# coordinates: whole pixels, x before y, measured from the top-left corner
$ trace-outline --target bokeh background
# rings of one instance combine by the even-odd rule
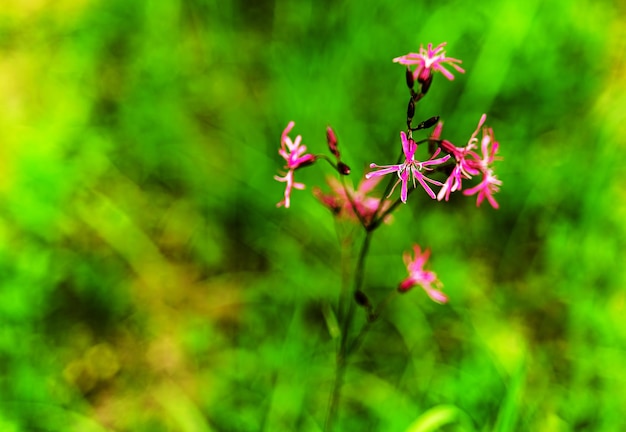
[[[390,59],[418,49],[421,43],[448,41],[448,55],[462,59],[467,73],[449,82],[439,75],[416,111],[418,120],[439,114],[445,121],[444,137],[462,145],[484,111],[501,145],[499,211],[460,195],[440,204],[417,192],[373,238],[364,289],[377,302],[406,275],[400,255],[415,242],[432,249],[431,265],[444,283],[451,303],[436,306],[419,289],[394,299],[349,364],[337,426],[339,430],[406,431],[625,430],[626,305],[624,248],[626,241],[625,136],[625,9],[620,1],[392,1],[369,4],[355,1],[69,0],[2,0],[0,22],[0,431],[321,431],[334,372],[334,340],[327,324],[342,284],[348,283],[360,232],[336,222],[309,192],[331,174],[327,166],[315,166],[298,173],[309,189],[294,192],[292,209],[276,208],[284,186],[272,179],[283,163],[277,153],[280,134],[291,119],[313,153],[325,152],[325,126],[333,125],[356,183],[370,162],[389,163],[397,156],[408,101],[403,69]]]

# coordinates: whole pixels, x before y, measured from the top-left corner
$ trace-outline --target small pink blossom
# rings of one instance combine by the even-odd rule
[[[314,155],[310,154],[305,154],[306,150],[306,146],[302,144],[302,138],[299,134],[293,141],[288,135],[295,123],[290,121],[281,136],[281,148],[277,151],[286,161],[285,169],[287,169],[287,173],[282,177],[274,175],[274,179],[280,182],[285,182],[286,186],[283,200],[277,203],[277,207],[283,206],[286,208],[290,208],[290,197],[292,189],[304,189],[306,185],[294,181],[294,170],[314,163],[316,159]]]
[[[494,193],[498,192],[502,183],[493,172],[492,165],[494,161],[500,159],[495,156],[499,147],[499,143],[495,140],[492,128],[483,128],[483,136],[481,142],[481,147],[482,157],[475,156],[475,160],[474,167],[479,170],[482,175],[482,179],[479,184],[463,192],[466,195],[472,195],[477,193],[477,206],[480,206],[485,197],[493,208],[498,209],[499,205],[493,196]]]
[[[410,53],[400,57],[394,58],[393,61],[403,65],[417,65],[413,73],[414,79],[424,83],[430,78],[432,71],[439,71],[449,80],[455,79],[451,72],[444,67],[444,64],[448,64],[460,73],[466,72],[456,63],[462,63],[462,61],[454,58],[445,57],[445,53],[444,48],[447,42],[443,42],[433,49],[433,44],[430,42],[425,50],[421,44],[419,53]]]
[[[417,285],[421,286],[432,300],[438,303],[447,303],[448,297],[439,289],[443,285],[438,279],[436,274],[432,271],[423,269],[429,257],[431,251],[427,250],[422,253],[420,246],[414,244],[413,249],[413,257],[411,257],[411,251],[403,253],[403,259],[409,273],[408,277],[401,282],[398,288],[399,292],[405,292]]]
[[[499,187],[502,183],[493,173],[493,172],[490,168],[483,173],[483,178],[479,184],[462,192],[466,195],[472,195],[477,193],[477,206],[481,205],[482,201],[486,198],[494,209],[498,209],[499,205],[493,196],[493,194],[499,191]]]
[[[306,151],[306,146],[301,143],[303,138],[299,135],[292,141],[288,134],[294,126],[296,122],[290,121],[281,136],[281,147],[278,152],[285,160],[286,164],[285,168],[290,169],[296,169],[303,166],[311,164],[315,161],[315,156],[311,154],[304,154]]]
[[[448,155],[438,158],[435,157],[440,153],[439,147],[429,160],[421,162],[414,159],[414,154],[417,149],[417,145],[412,138],[408,138],[404,132],[400,132],[405,160],[402,164],[381,166],[371,163],[369,168],[377,168],[378,170],[366,174],[366,179],[384,175],[395,172],[399,178],[391,192],[392,193],[396,186],[401,182],[401,201],[406,204],[408,193],[408,183],[411,178],[415,189],[417,180],[432,199],[437,197],[431,188],[426,182],[439,186],[443,186],[441,182],[429,178],[424,175],[422,171],[431,171],[430,166],[439,165],[446,162],[452,156]]]
[[[381,177],[369,179],[365,179],[360,182],[355,191],[352,186],[346,186],[347,191],[352,199],[352,203],[340,181],[333,177],[329,177],[327,181],[331,188],[331,192],[327,194],[322,192],[319,188],[314,189],[313,193],[318,199],[336,215],[345,215],[349,218],[355,220],[359,220],[355,208],[363,221],[367,224],[371,223],[380,205],[381,199],[369,196],[368,195],[380,181]],[[390,203],[384,202],[380,211],[382,213],[389,207]],[[389,222],[391,216],[386,216],[384,222]]]
[[[470,179],[475,175],[480,173],[477,163],[478,156],[473,150],[477,148],[476,144],[478,140],[477,135],[486,120],[486,114],[482,114],[477,127],[471,136],[465,147],[457,147],[449,141],[445,140],[441,141],[440,145],[445,151],[454,156],[456,163],[450,175],[442,187],[437,197],[440,202],[444,197],[447,202],[451,193],[462,189],[462,179]],[[435,128],[431,137],[433,139],[439,139],[441,134],[442,124],[441,121]]]

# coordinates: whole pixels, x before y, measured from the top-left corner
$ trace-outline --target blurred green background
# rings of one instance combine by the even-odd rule
[[[298,173],[309,189],[293,193],[291,209],[276,208],[284,186],[272,179],[283,163],[277,153],[281,131],[291,119],[311,151],[325,152],[325,125],[333,125],[356,182],[370,162],[387,163],[396,157],[408,99],[402,69],[390,59],[418,49],[420,44],[446,42],[449,56],[462,59],[467,73],[450,82],[439,76],[417,110],[417,120],[439,115],[445,120],[444,136],[461,146],[485,111],[505,158],[495,167],[503,183],[497,211],[460,195],[443,204],[416,193],[374,237],[365,280],[365,291],[377,302],[406,275],[400,255],[415,242],[432,249],[431,265],[444,283],[451,303],[436,306],[419,289],[394,300],[349,365],[337,429],[359,431],[624,430],[626,344],[624,248],[626,241],[625,137],[625,7],[618,1],[393,1],[368,4],[354,1],[68,0],[2,0],[0,24],[0,431],[320,431],[334,374],[334,343],[323,319],[353,263],[354,252],[336,241],[355,232],[335,222],[310,194],[311,185],[322,185],[330,170],[318,165]]]

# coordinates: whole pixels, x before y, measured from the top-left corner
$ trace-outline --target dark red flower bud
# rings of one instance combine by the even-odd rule
[[[432,83],[434,75],[429,71],[427,78],[422,78],[421,73],[419,78],[418,76],[418,81],[421,85],[421,92],[424,96],[427,93]]]
[[[412,129],[413,131],[417,130],[426,129],[431,127],[435,125],[439,120],[439,116],[434,116],[418,124],[417,127]]]
[[[359,290],[354,293],[354,297],[356,302],[361,306],[368,307],[370,306],[369,298],[367,296],[364,292]]]
[[[294,169],[297,169],[312,165],[314,163],[315,163],[317,158],[314,155],[310,154],[306,154],[299,160],[297,166],[294,167]]]
[[[407,65],[406,74],[406,83],[408,87],[408,88],[412,90],[414,86],[414,77],[413,73],[409,67]]]
[[[441,140],[440,146],[445,152],[451,154],[455,154],[457,150],[455,145],[450,142],[451,141],[444,140],[442,142]]]
[[[326,135],[329,149],[334,156],[338,159],[340,158],[340,154],[338,148],[338,141],[336,136],[334,132],[330,126],[328,126],[326,130]]]
[[[404,293],[410,290],[415,284],[410,279],[406,279],[400,283],[398,287],[398,291],[401,293]]]
[[[407,121],[409,122],[413,119],[415,112],[415,104],[413,98],[411,98],[408,104],[407,111]]]
[[[337,165],[337,168],[340,174],[343,175],[349,175],[351,170],[350,171],[350,167],[344,163],[340,161],[339,161]]]

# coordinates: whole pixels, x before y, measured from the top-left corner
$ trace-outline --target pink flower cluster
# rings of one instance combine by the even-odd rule
[[[439,200],[449,200],[450,193],[462,189],[462,179],[471,179],[475,176],[481,175],[482,179],[478,185],[462,192],[466,195],[472,195],[477,194],[477,207],[486,199],[495,209],[499,207],[493,195],[502,183],[493,172],[492,163],[497,160],[496,155],[499,145],[495,140],[492,128],[482,127],[487,117],[484,113],[480,119],[477,129],[473,133],[465,147],[457,147],[449,141],[440,139],[443,123],[438,123],[429,139],[441,143],[433,155],[427,161],[419,161],[415,159],[415,153],[418,147],[417,143],[403,132],[400,133],[405,161],[401,164],[380,166],[374,163],[370,164],[370,168],[378,169],[367,174],[366,179],[382,176],[392,173],[397,173],[398,179],[391,192],[401,183],[400,199],[405,204],[408,196],[408,185],[412,183],[414,189],[418,182],[431,198]],[[448,178],[443,183],[425,176],[428,171],[433,171],[434,167],[444,164],[453,157],[456,162]],[[482,157],[473,150],[477,149],[478,136],[482,128],[482,138],[480,142]],[[437,194],[432,190],[431,185],[442,187]],[[442,148],[448,155],[439,157]]]
[[[481,183],[462,192],[466,195],[477,194],[477,207],[486,198],[493,208],[499,208],[498,204],[493,196],[498,190],[502,182],[495,176],[492,166],[500,144],[495,140],[492,128],[483,127],[487,114],[482,114],[477,127],[465,147],[458,147],[446,140],[442,140],[440,146],[455,158],[455,165],[449,177],[444,183],[437,196],[438,201],[449,199],[450,193],[462,189],[462,180],[471,178],[478,175],[482,175]],[[431,138],[439,141],[443,125],[440,121],[433,131]],[[480,142],[482,157],[473,150],[477,149],[478,136],[482,127],[482,138]]]
[[[402,203],[406,203],[410,192],[420,186],[433,200],[448,201],[451,193],[462,190],[464,195],[476,195],[476,205],[480,206],[486,199],[494,209],[499,207],[494,195],[502,184],[494,173],[493,166],[499,147],[492,128],[485,126],[486,113],[480,117],[478,125],[464,147],[458,147],[451,142],[441,138],[443,124],[436,115],[412,128],[415,106],[428,92],[435,72],[440,73],[449,80],[453,80],[454,76],[449,67],[462,74],[466,71],[460,67],[461,60],[445,56],[445,42],[434,47],[430,42],[426,49],[421,45],[418,53],[410,53],[392,60],[406,67],[406,80],[411,94],[407,111],[407,131],[400,132],[402,152],[399,162],[392,165],[369,164],[371,170],[355,189],[350,183],[329,177],[330,192],[326,193],[319,188],[312,189],[316,198],[336,216],[360,222],[368,235],[383,222],[388,222],[393,211]],[[337,136],[329,126],[326,130],[326,138],[332,158],[308,153],[300,135],[292,139],[289,135],[296,123],[290,121],[282,133],[279,154],[285,161],[285,175],[273,177],[278,181],[285,183],[284,198],[276,205],[289,208],[292,189],[305,189],[305,184],[295,181],[294,176],[296,170],[314,163],[319,159],[326,160],[342,178],[350,174],[350,168],[341,159]],[[402,255],[409,275],[398,286],[399,292],[406,292],[419,285],[433,301],[443,304],[449,299],[442,291],[442,284],[434,271],[424,269],[431,253],[415,245]],[[370,194],[386,174],[396,174],[389,181],[387,188],[388,196],[379,198]],[[417,142],[413,138],[413,132],[435,126],[429,137]],[[420,143],[428,143],[430,156],[421,161],[416,155]],[[463,189],[463,181],[480,178],[479,184]],[[388,200],[398,185],[400,185],[400,200]],[[436,180],[435,174],[443,174],[442,181]],[[422,85],[415,91],[415,80]],[[365,296],[358,286],[356,293]]]

